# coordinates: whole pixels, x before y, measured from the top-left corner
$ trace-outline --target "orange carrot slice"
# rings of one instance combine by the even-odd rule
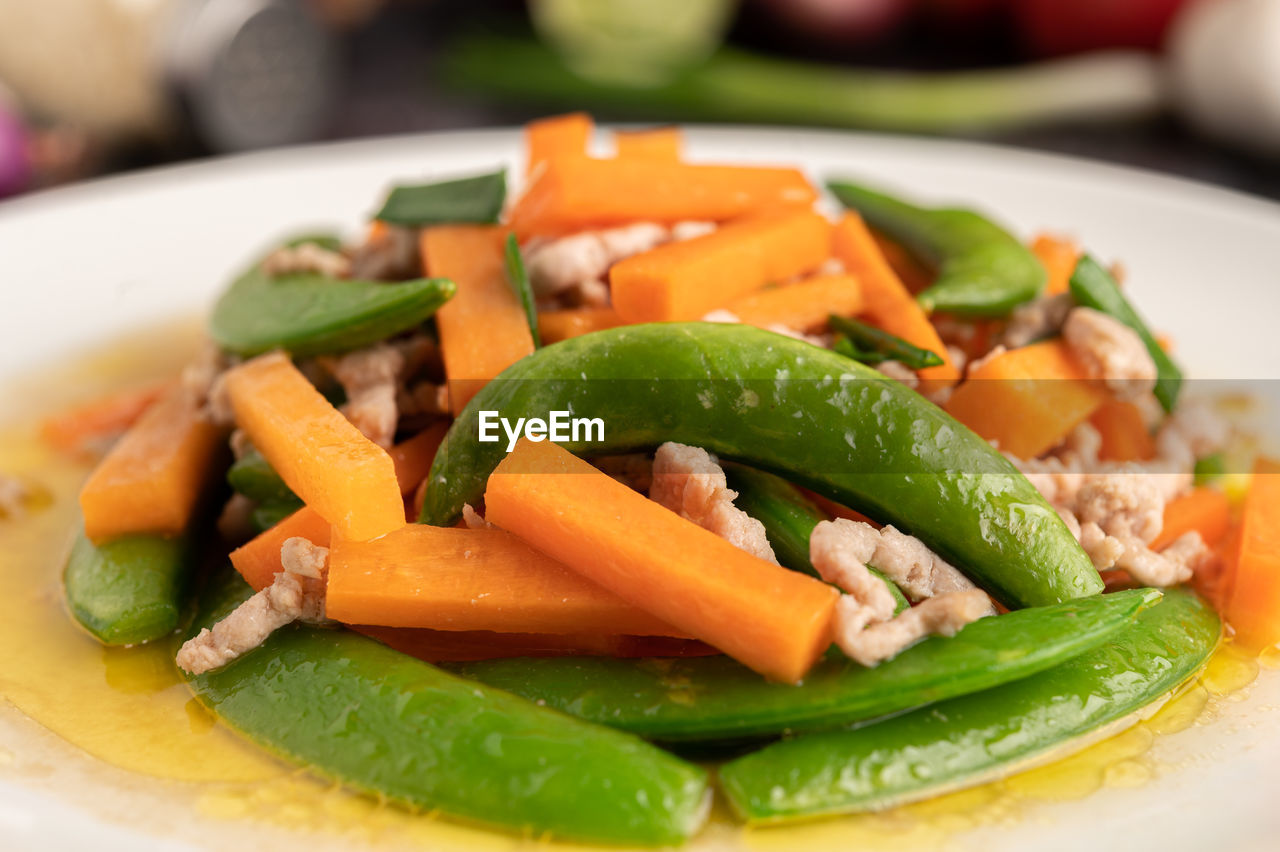
[[[180,535],[188,526],[211,475],[225,438],[225,431],[202,418],[195,397],[181,386],[175,386],[147,409],[102,460],[83,486],[79,499],[87,537],[97,543],[123,535],[147,533],[163,535]]]
[[[649,159],[668,162],[680,162],[683,142],[682,133],[677,127],[670,126],[643,130],[619,131],[614,134],[616,153],[619,158],[632,158]]]
[[[808,209],[754,215],[731,223],[701,237],[666,244],[616,263],[610,271],[613,302],[619,316],[629,323],[699,319],[708,312],[772,282],[782,281],[816,268],[830,255],[831,227],[824,217]]]
[[[1054,295],[1068,292],[1070,278],[1081,255],[1079,248],[1073,241],[1047,234],[1041,234],[1032,242],[1031,249],[1044,266],[1047,274],[1045,295]]]
[[[650,635],[682,635],[679,631],[536,550],[510,533],[499,529],[475,530],[412,524],[371,542],[334,541],[331,549],[326,597],[326,614],[345,623],[444,630],[485,630],[522,633],[578,633]]]
[[[728,302],[723,308],[736,315],[743,323],[764,327],[776,324],[800,331],[819,330],[827,325],[829,314],[851,316],[860,312],[864,304],[860,284],[849,274],[815,276],[792,284],[760,290]]]
[[[1104,460],[1122,462],[1148,460],[1155,457],[1155,444],[1139,408],[1130,402],[1108,398],[1090,418],[1090,422],[1099,432],[1101,439],[1099,457]]]
[[[861,285],[867,313],[877,326],[919,347],[933,352],[943,358],[944,364],[917,371],[921,379],[936,386],[954,384],[961,376],[930,320],[889,264],[871,232],[857,214],[847,213],[836,225],[833,232],[833,250],[835,255],[858,280]]]
[[[284,354],[276,352],[256,358],[229,370],[224,380],[237,423],[294,493],[336,528],[345,539],[364,540],[382,535],[405,524],[404,504],[396,480],[394,464],[385,450],[370,441],[325,399]]]
[[[576,656],[607,656],[625,658],[708,656],[718,654],[717,650],[699,641],[673,637],[588,634],[527,634],[484,631],[443,631],[427,629],[377,627],[360,625],[352,628],[403,653],[431,663],[472,661],[521,657]]]
[[[810,577],[784,569],[749,554],[612,479],[554,444],[521,441],[490,476],[486,493],[487,519],[523,538],[539,550],[669,624],[716,647],[764,675],[786,682],[797,682],[829,646],[837,590]]]
[[[534,351],[534,344],[526,313],[507,279],[504,256],[506,229],[496,226],[442,226],[425,229],[421,239],[422,252],[429,275],[452,279],[457,285],[457,294],[435,314],[453,413],[460,413],[470,399],[491,379],[511,364]]]
[[[83,454],[101,448],[103,443],[116,437],[131,427],[149,407],[175,386],[173,381],[161,381],[113,392],[67,409],[45,419],[40,426],[40,438],[54,449],[73,455]]]
[[[534,236],[553,236],[590,227],[599,227],[638,221],[670,223],[682,220],[722,221],[781,206],[809,206],[817,197],[816,190],[797,169],[674,163],[648,158],[622,158],[598,161],[584,157],[560,157],[547,162],[546,167],[512,209],[510,223],[522,242]]]
[[[1192,531],[1199,532],[1206,545],[1213,547],[1226,536],[1231,523],[1229,497],[1216,489],[1201,487],[1171,501],[1165,506],[1162,532],[1150,545],[1151,550],[1159,551],[1181,536]]]
[[[533,174],[547,161],[567,155],[585,156],[594,128],[594,122],[588,114],[580,112],[551,117],[531,122],[524,127],[527,152],[526,174]]]
[[[545,345],[596,331],[615,327],[624,323],[612,307],[604,308],[578,308],[538,312],[539,331]]]
[[[889,267],[909,292],[914,294],[923,290],[933,283],[935,275],[899,243],[880,232],[870,229],[876,245]]]
[[[997,440],[1000,449],[1022,458],[1033,458],[1060,443],[1075,426],[1089,417],[1109,398],[1101,384],[1091,381],[1061,340],[1052,340],[1012,350],[990,359],[957,388],[946,405],[947,411],[986,440]]]
[[[312,509],[305,506],[232,552],[229,557],[234,567],[255,590],[260,590],[271,584],[275,574],[283,570],[281,563],[281,547],[286,540],[295,536],[305,538],[319,546],[329,546],[331,539],[331,525]],[[389,453],[395,466],[396,476],[402,495],[412,494],[420,483],[425,483],[430,467],[447,431],[448,423],[441,422],[433,425],[411,438],[391,448]]]
[[[1250,649],[1261,649],[1280,641],[1280,524],[1277,520],[1277,513],[1280,509],[1280,463],[1263,457],[1255,464],[1251,486],[1245,501],[1239,543],[1239,554],[1229,581],[1229,592],[1226,619],[1236,629],[1236,641]]]

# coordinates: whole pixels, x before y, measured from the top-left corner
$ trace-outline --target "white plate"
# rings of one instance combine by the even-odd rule
[[[49,359],[160,320],[201,310],[236,271],[274,238],[323,225],[357,229],[391,183],[485,169],[502,162],[516,167],[519,136],[511,130],[430,135],[275,151],[109,179],[0,204],[0,380]],[[688,135],[693,159],[801,164],[817,177],[844,174],[902,189],[926,200],[965,202],[989,211],[1025,236],[1042,229],[1077,236],[1104,260],[1122,260],[1129,274],[1128,288],[1153,325],[1176,336],[1179,359],[1196,378],[1264,382],[1277,376],[1280,359],[1280,206],[1229,192],[1155,175],[1057,157],[957,143],[793,130],[695,128]],[[1030,819],[958,834],[957,845],[988,850],[1272,849],[1280,833],[1280,710],[1280,678],[1265,671],[1246,701],[1230,706],[1220,720],[1156,742],[1160,760],[1184,766],[1135,789],[1112,789],[1081,800],[1036,806]],[[92,837],[99,848],[170,849],[174,841],[123,829],[50,796],[0,782],[0,848],[77,848]],[[0,419],[13,412],[6,401]]]

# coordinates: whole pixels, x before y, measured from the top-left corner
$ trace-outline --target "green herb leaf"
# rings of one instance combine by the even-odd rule
[[[493,173],[422,185],[397,186],[392,190],[375,218],[388,223],[403,226],[421,226],[451,223],[497,223],[506,195],[505,169]]]
[[[832,314],[828,317],[831,328],[842,336],[836,342],[834,349],[841,354],[864,363],[878,363],[888,360],[897,361],[914,370],[941,365],[945,361],[936,353],[916,346],[883,330],[857,320]]]
[[[535,348],[541,348],[541,344],[537,315],[531,284],[515,235],[511,234],[506,239],[505,252],[506,270],[508,281],[525,311]]]

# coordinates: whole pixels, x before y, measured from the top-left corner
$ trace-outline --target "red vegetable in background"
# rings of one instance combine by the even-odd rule
[[[797,31],[830,43],[863,44],[873,42],[896,30],[915,10],[916,0],[758,0]]]
[[[1129,47],[1156,50],[1162,47],[1165,36],[1177,13],[1190,0],[1012,0],[1012,11],[1020,39],[1033,54],[1045,56],[1061,55],[1098,49]]]

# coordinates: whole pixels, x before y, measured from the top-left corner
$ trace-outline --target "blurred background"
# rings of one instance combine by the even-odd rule
[[[277,145],[410,132],[519,124],[538,115],[584,108],[601,120],[658,123],[684,121],[813,125],[975,139],[1099,158],[1190,177],[1280,199],[1280,0],[0,0],[0,197],[128,169]]]

